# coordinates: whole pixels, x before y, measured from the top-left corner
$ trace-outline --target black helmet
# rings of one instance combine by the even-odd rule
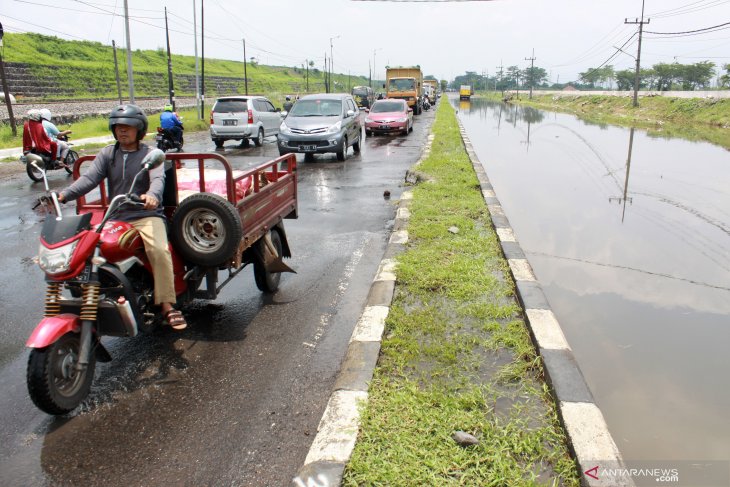
[[[119,124],[127,125],[135,127],[137,130],[137,141],[142,140],[145,136],[147,131],[148,123],[147,117],[139,106],[130,104],[120,105],[113,109],[110,115],[109,122],[109,128],[116,140],[116,135],[114,131],[114,125]]]

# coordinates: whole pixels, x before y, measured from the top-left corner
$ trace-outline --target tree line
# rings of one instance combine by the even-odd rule
[[[561,89],[568,85],[581,89],[613,89],[629,91],[633,89],[635,80],[635,69],[616,70],[610,65],[593,68],[581,73],[578,81],[561,83],[549,81],[546,69],[537,66],[521,69],[514,64],[491,76],[470,71],[456,77],[450,84],[451,88],[457,89],[462,85],[470,85],[476,90],[494,90],[498,91],[535,88],[548,89]],[[688,91],[709,88],[715,73],[716,64],[707,60],[693,64],[669,63],[657,63],[650,68],[640,69],[640,89],[661,91],[678,90]],[[730,64],[724,64],[721,69],[725,72],[719,76],[718,83],[720,88],[730,88]]]

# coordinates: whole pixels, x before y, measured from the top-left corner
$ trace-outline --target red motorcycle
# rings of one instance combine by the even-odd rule
[[[25,344],[31,348],[27,372],[27,384],[30,397],[38,408],[50,414],[58,415],[70,412],[82,402],[90,390],[96,363],[112,361],[111,355],[101,343],[101,336],[133,337],[162,323],[158,306],[154,305],[152,271],[140,236],[129,223],[112,219],[121,207],[144,204],[139,197],[131,193],[116,196],[107,204],[104,184],[100,186],[101,199],[88,204],[83,196],[77,203],[77,215],[62,215],[56,192],[50,192],[44,170],[39,163],[36,168],[42,173],[48,195],[42,201],[55,209],[55,218],[49,213],[42,227],[38,263],[46,275],[45,315]],[[167,154],[174,164],[166,171],[165,211],[172,215],[171,242],[175,287],[179,305],[196,298],[215,299],[220,289],[249,263],[253,264],[256,284],[263,292],[276,292],[281,272],[294,272],[280,260],[291,255],[284,230],[282,218],[297,218],[295,158],[282,157],[236,175],[223,157],[216,154]],[[198,160],[199,190],[179,201],[176,171],[181,169],[180,161],[187,158]],[[224,166],[224,197],[206,191],[205,159],[218,159]],[[167,155],[155,149],[143,160],[143,168],[134,178],[164,163]],[[219,270],[226,270],[230,275],[221,285],[217,284]],[[74,176],[78,178],[80,165],[93,158],[84,157],[74,167]],[[246,217],[246,233],[241,222]],[[240,191],[243,182],[249,185]],[[205,290],[198,289],[205,281]],[[62,295],[65,289],[71,297]],[[280,165],[288,165],[283,172]]]

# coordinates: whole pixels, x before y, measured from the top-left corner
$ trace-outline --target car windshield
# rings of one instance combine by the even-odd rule
[[[246,100],[219,100],[215,105],[213,112],[244,112],[248,109]]]
[[[389,80],[389,91],[408,91],[415,90],[415,79],[411,78],[397,78]]]
[[[354,95],[363,96],[367,96],[368,94],[368,92],[366,88],[353,88],[352,93]]]
[[[324,117],[339,116],[342,114],[342,104],[341,100],[319,99],[314,99],[310,100],[301,100],[297,101],[289,113],[289,116],[296,117],[305,117],[326,116]]]
[[[404,110],[402,102],[394,101],[386,101],[382,102],[376,102],[371,109],[371,113],[376,113],[399,112],[403,112]]]

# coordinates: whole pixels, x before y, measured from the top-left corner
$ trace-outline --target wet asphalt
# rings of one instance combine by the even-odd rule
[[[315,435],[350,338],[386,246],[407,169],[417,161],[435,115],[432,109],[415,118],[414,130],[409,136],[374,136],[365,138],[360,155],[350,149],[347,160],[339,163],[333,154],[317,156],[311,164],[298,155],[299,219],[284,221],[293,257],[286,262],[298,272],[283,275],[279,291],[271,296],[262,295],[255,286],[252,269],[244,270],[226,286],[216,301],[197,301],[187,308],[188,329],[182,332],[162,331],[129,339],[104,338],[115,361],[99,365],[89,398],[71,415],[55,418],[37,410],[28,397],[24,378],[28,353],[23,344],[42,316],[44,287],[43,274],[31,260],[36,254],[42,217],[29,208],[43,190],[42,183],[32,183],[23,171],[0,182],[0,269],[4,270],[0,285],[0,476],[2,485],[222,485],[267,486],[288,485],[302,463]],[[231,140],[219,151],[238,169],[279,156],[273,136],[261,147],[243,148]],[[186,136],[187,152],[215,151],[206,132]],[[70,183],[68,176],[57,170],[50,176],[52,188],[59,189]]]

